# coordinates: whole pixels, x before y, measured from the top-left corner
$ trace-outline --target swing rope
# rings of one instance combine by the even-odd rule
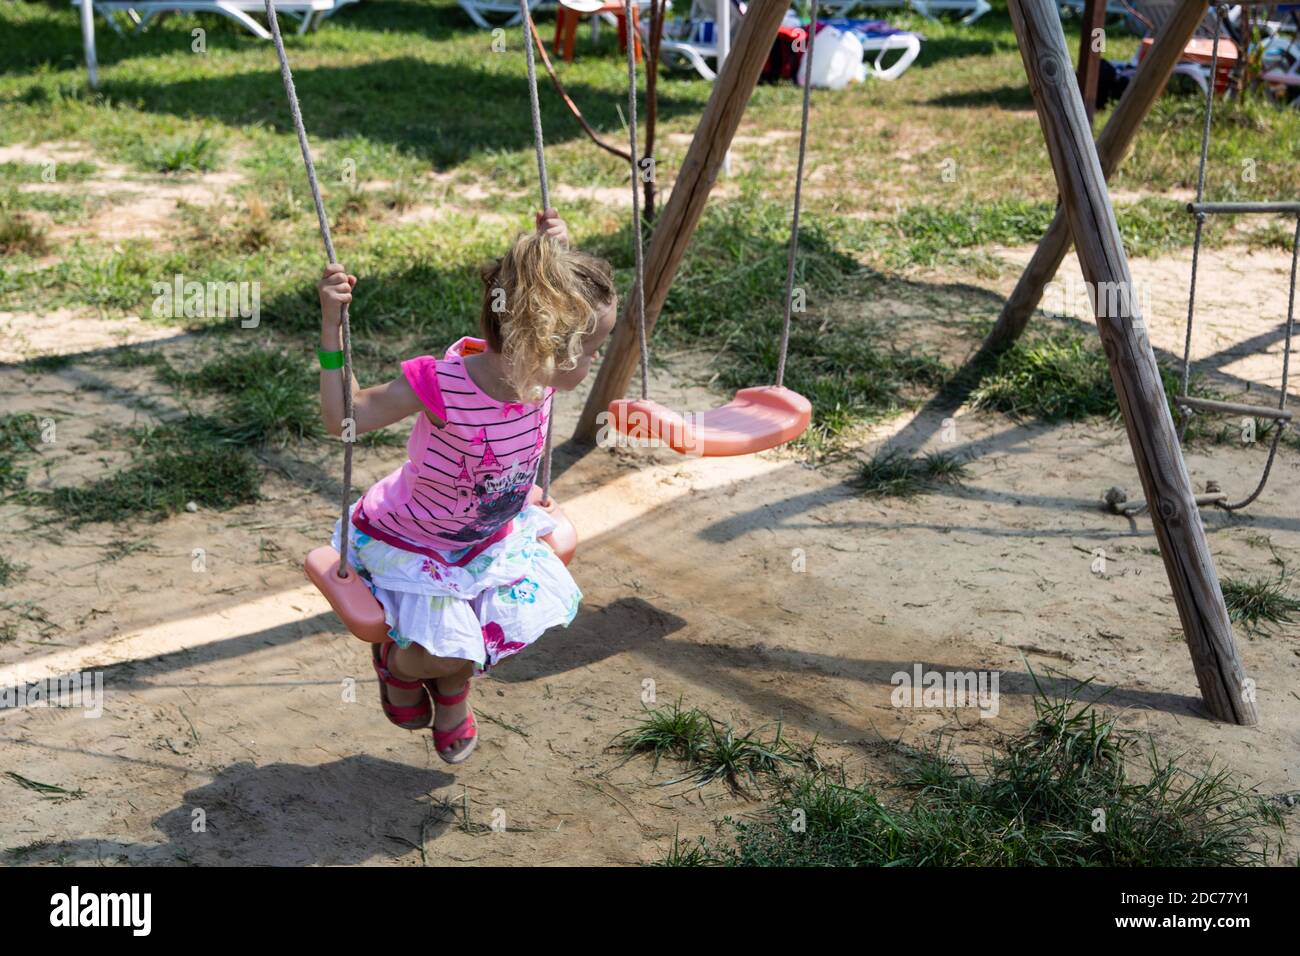
[[[783,386],[792,328],[792,298],[797,257],[803,180],[809,129],[812,57],[814,50],[819,0],[812,0],[801,111],[800,137],[792,212],[792,220],[787,259],[783,321],[775,383],[778,388]],[[634,159],[632,165],[633,226],[636,259],[636,275],[635,286],[641,371],[641,399],[648,400],[648,377],[649,351],[644,300],[644,270],[638,184],[638,169]],[[631,156],[636,157],[636,76],[634,46],[629,37],[628,52],[629,95],[629,139]],[[627,22],[631,22],[632,0],[624,0]]]
[[[641,218],[639,180],[639,168],[637,160],[637,103],[636,42],[633,33],[633,0],[625,0],[625,23],[627,27],[628,115],[629,154],[631,177],[632,215],[631,223],[634,242],[635,264],[635,276],[633,292],[638,321],[641,381],[641,397],[648,400],[649,351],[645,318],[643,238]]]
[[[811,80],[819,0],[812,0],[807,41],[807,51],[805,60],[800,139],[793,204],[792,221],[787,263],[783,324],[775,385],[783,387],[784,378],[792,326],[792,301],[798,243],[802,188],[809,124]]]
[[[1228,10],[1221,4],[1216,9],[1209,80],[1207,84],[1206,105],[1201,139],[1196,193],[1195,230],[1192,253],[1188,313],[1182,367],[1181,398],[1189,398],[1191,362],[1190,357],[1195,315],[1198,268],[1206,215],[1200,208],[1204,200],[1214,96],[1217,83],[1220,40]],[[1294,326],[1297,277],[1297,266],[1300,261],[1300,217],[1298,215],[1292,250],[1289,297],[1286,323],[1278,411],[1285,411],[1288,397],[1289,369]],[[1215,506],[1230,512],[1243,509],[1257,499],[1267,484],[1283,434],[1288,424],[1286,418],[1277,418],[1267,460],[1258,484],[1248,496],[1235,502],[1215,501]],[[1180,443],[1184,441],[1193,411],[1183,406],[1179,435]]]
[[[583,130],[596,146],[618,158],[626,160],[628,156],[620,149],[606,142],[587,120],[577,105],[569,95],[558,77],[546,51],[544,43],[536,27],[535,22],[530,19],[528,23],[537,54],[540,55],[542,64],[548,74],[555,89]]]
[[[533,25],[528,0],[520,0],[520,10],[523,23],[523,39],[526,55],[530,110],[543,211],[550,209],[550,192],[544,152],[544,140],[540,110],[533,42]],[[554,398],[552,397],[551,413],[548,417],[541,472],[542,504],[547,505],[551,501],[549,492],[552,468],[553,428]]]
[[[274,0],[265,0],[266,15],[279,61],[281,74],[317,215],[320,233],[329,264],[336,264],[337,260],[316,172],[310,149],[294,84],[276,14]],[[352,478],[353,444],[345,435],[341,506],[341,524],[338,573],[339,578],[347,577],[347,558],[349,542],[348,526]],[[354,410],[352,387],[353,376],[349,314],[349,304],[345,302],[340,311],[340,319],[343,356],[342,385],[345,422],[353,420]]]

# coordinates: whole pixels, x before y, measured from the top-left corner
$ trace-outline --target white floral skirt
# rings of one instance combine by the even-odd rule
[[[480,672],[535,642],[547,629],[573,621],[583,595],[563,563],[540,537],[555,529],[549,514],[535,506],[527,506],[514,520],[511,532],[460,567],[453,566],[469,549],[444,553],[446,563],[395,547],[361,532],[349,521],[349,564],[356,569],[383,607],[391,638],[402,648],[416,643],[437,657],[472,660]],[[337,521],[331,543],[337,549],[341,543]]]

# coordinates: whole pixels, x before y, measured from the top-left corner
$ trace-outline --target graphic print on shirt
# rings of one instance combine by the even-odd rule
[[[489,442],[485,442],[484,456],[471,467],[470,460],[462,455],[459,471],[454,482],[455,502],[451,511],[452,516],[468,518],[461,529],[449,537],[464,541],[477,541],[490,535],[522,509],[534,480],[537,458],[529,458],[525,464],[516,459],[507,469],[496,457]]]

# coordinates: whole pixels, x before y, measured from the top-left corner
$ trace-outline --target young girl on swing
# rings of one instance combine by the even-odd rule
[[[415,414],[406,463],[376,484],[353,506],[349,523],[349,560],[383,606],[391,640],[372,646],[382,708],[390,721],[408,730],[432,726],[436,750],[447,763],[462,763],[477,745],[477,725],[469,704],[470,678],[536,641],[548,628],[572,622],[582,594],[560,559],[539,538],[555,528],[547,513],[527,500],[542,458],[554,391],[570,391],[586,378],[596,353],[614,325],[616,295],[607,263],[569,248],[567,228],[554,209],[537,214],[537,232],[519,236],[505,256],[483,268],[482,338],[462,337],[439,359],[426,355],[402,362],[400,375],[386,384],[361,390],[353,379],[355,433],[373,431]],[[350,301],[356,280],[339,264],[328,266],[319,286],[322,309],[320,396],[323,421],[331,435],[343,434],[340,308]],[[342,529],[336,525],[333,544],[338,549]]]

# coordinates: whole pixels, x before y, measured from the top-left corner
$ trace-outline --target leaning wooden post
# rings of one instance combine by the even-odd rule
[[[1161,30],[1097,140],[1097,148],[1104,173],[1108,179],[1127,153],[1141,124],[1165,88],[1189,41],[1208,11],[1208,0],[1186,0]],[[1070,247],[1069,228],[1059,207],[1054,218],[982,346],[977,360],[1003,351],[1017,340],[1040,302],[1045,287],[1054,278]]]
[[[1092,298],[1101,337],[1153,523],[1204,701],[1215,718],[1251,726],[1257,721],[1253,687],[1245,677],[1166,399],[1156,362],[1136,301],[1130,270],[1087,117],[1072,70],[1055,0],[1008,0],[1010,12],[1066,216]]]
[[[1104,29],[1107,12],[1107,0],[1086,0],[1081,19],[1081,35],[1077,71],[1077,78],[1087,114],[1091,121],[1094,115],[1099,82],[1101,53],[1094,39],[1099,32],[1104,37]]]
[[[787,0],[759,0],[751,3],[697,127],[685,159],[653,231],[645,262],[645,319],[648,335],[655,325],[684,252],[698,224],[707,199],[751,95],[767,59],[788,6]],[[640,359],[636,319],[626,306],[612,334],[609,345],[573,436],[574,440],[588,444],[594,441],[598,430],[597,415],[608,410],[609,402],[623,397]]]

